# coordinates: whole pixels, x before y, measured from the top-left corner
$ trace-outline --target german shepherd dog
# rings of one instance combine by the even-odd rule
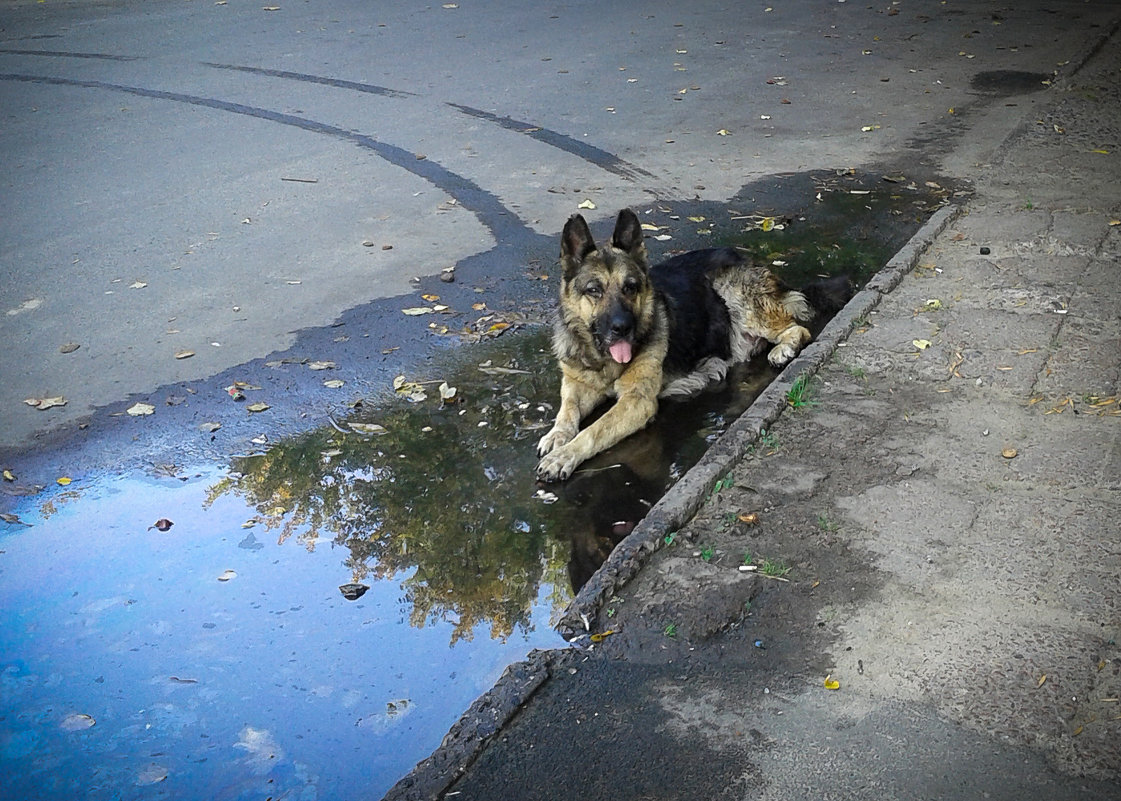
[[[807,292],[822,311],[840,309],[851,294],[846,277],[825,280],[798,292],[787,287],[768,269],[750,264],[733,248],[705,249],[682,254],[649,268],[640,221],[632,210],[620,210],[610,243],[597,248],[585,219],[577,213],[566,222],[561,239],[562,278],[559,311],[554,327],[553,347],[562,371],[561,402],[554,426],[539,442],[537,477],[544,481],[566,480],[581,463],[646,426],[656,414],[659,397],[690,395],[725,377],[729,365],[748,359],[772,343],[767,359],[778,368],[790,361],[812,337],[804,325],[816,315]],[[581,431],[580,421],[610,396],[617,401],[600,417]]]

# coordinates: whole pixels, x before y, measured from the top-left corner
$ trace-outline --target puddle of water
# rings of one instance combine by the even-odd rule
[[[349,602],[337,588],[350,579],[343,552],[274,508],[268,521],[242,528],[260,513],[226,490],[228,475],[211,469],[183,481],[170,478],[88,478],[18,511],[31,528],[10,529],[0,541],[0,603],[7,613],[0,648],[0,796],[7,798],[356,798],[379,794],[434,748],[453,721],[506,667],[533,648],[560,644],[548,621],[556,602],[551,584],[539,583],[518,593],[518,611],[498,605],[499,618],[516,624],[415,614],[417,567],[382,565],[359,600]],[[149,527],[163,517],[175,524],[165,533]],[[528,560],[550,557],[539,541]]]
[[[337,798],[379,795],[430,753],[465,707],[532,648],[561,645],[550,623],[613,548],[777,374],[761,359],[733,370],[726,384],[689,401],[666,403],[654,424],[588,463],[565,484],[538,487],[533,480],[536,440],[551,423],[560,386],[543,325],[487,342],[445,350],[402,389],[362,403],[348,418],[234,459],[229,470],[207,468],[169,477],[89,475],[44,497],[22,498],[11,511],[32,527],[6,525],[0,537],[0,602],[10,615],[0,642],[0,795],[19,798]],[[766,211],[766,186],[730,204],[678,203],[653,208],[645,218],[674,227],[674,248],[736,243],[775,267],[792,284],[843,271],[862,283],[910,236],[939,200],[937,193],[845,175],[777,178],[774,191],[806,201],[795,211]],[[163,517],[174,522],[166,533],[150,527]],[[454,397],[441,401],[440,384],[455,388]],[[754,219],[735,211],[741,200]]]

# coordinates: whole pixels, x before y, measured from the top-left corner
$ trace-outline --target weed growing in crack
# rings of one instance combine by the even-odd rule
[[[804,374],[798,376],[787,391],[786,398],[788,405],[795,409],[805,408],[817,405],[817,401],[811,398],[814,389],[809,376]]]
[[[775,578],[785,577],[793,569],[779,560],[763,559],[759,566],[759,570],[763,575]]]
[[[833,520],[824,514],[819,514],[817,517],[817,521],[820,529],[825,532],[832,533],[838,531],[840,527],[839,523]]]

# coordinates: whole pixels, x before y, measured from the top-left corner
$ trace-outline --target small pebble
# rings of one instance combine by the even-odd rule
[[[983,255],[990,255],[991,251],[989,247],[985,246],[984,246],[980,248],[980,254]]]

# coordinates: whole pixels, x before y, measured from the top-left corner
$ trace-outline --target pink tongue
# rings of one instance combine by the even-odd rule
[[[631,344],[625,341],[618,341],[610,346],[609,351],[613,359],[617,362],[623,364],[629,363],[632,357],[632,349]]]

